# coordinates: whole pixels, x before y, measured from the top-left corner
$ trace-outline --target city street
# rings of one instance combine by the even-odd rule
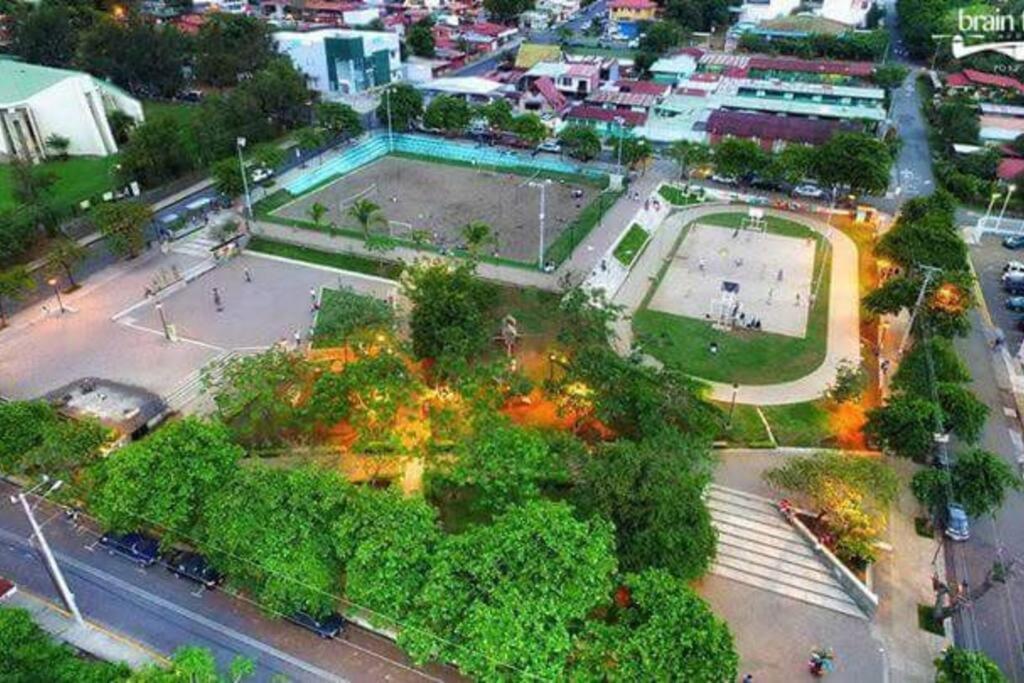
[[[267,681],[277,674],[296,681],[408,682],[461,680],[453,671],[442,667],[414,668],[397,647],[387,639],[352,626],[346,639],[324,640],[286,621],[268,618],[254,604],[220,591],[200,591],[190,582],[179,580],[159,564],[143,570],[96,545],[98,535],[95,526],[74,527],[57,507],[44,502],[36,511],[39,521],[50,520],[44,530],[85,618],[125,635],[166,656],[179,646],[194,645],[210,649],[223,668],[238,654],[256,662],[256,681]],[[29,591],[59,604],[59,598],[39,556],[28,544],[29,526],[20,508],[9,503],[8,497],[15,489],[10,484],[0,483],[0,573]]]

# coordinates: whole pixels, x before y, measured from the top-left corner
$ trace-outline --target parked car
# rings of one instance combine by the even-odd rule
[[[253,183],[260,183],[273,177],[274,173],[273,169],[260,166],[252,170],[251,175],[251,179]]]
[[[1003,238],[1002,243],[1003,247],[1012,250],[1024,249],[1024,235],[1013,235]]]
[[[1004,280],[1003,285],[1004,291],[1013,296],[1024,295],[1024,279],[1014,278],[1015,279]]]
[[[792,194],[799,197],[815,199],[821,199],[826,196],[826,192],[817,186],[810,184],[802,184],[796,186],[793,190]]]
[[[540,151],[555,153],[561,153],[561,146],[559,142],[555,140],[546,140],[540,144],[537,149]]]
[[[738,181],[735,177],[717,174],[711,175],[711,180],[717,183],[733,186],[738,185]]]
[[[1019,273],[1024,274],[1024,263],[1014,260],[1009,260],[1003,267],[1002,272],[1002,276],[1005,280],[1010,273]]]
[[[141,567],[148,567],[155,563],[159,556],[159,542],[155,539],[144,534],[135,532],[124,534],[109,532],[102,535],[99,541],[100,545],[106,547],[110,555],[119,555],[136,563]]]
[[[945,535],[950,539],[954,541],[967,541],[970,537],[970,532],[968,518],[963,508],[959,504],[949,503],[946,509],[946,516]]]
[[[286,617],[287,620],[312,632],[325,639],[332,639],[343,633],[346,622],[344,618],[336,613],[332,613],[324,617],[318,619],[304,612],[296,612]]]
[[[212,567],[204,556],[197,553],[186,551],[180,551],[171,556],[167,562],[167,569],[179,577],[198,583],[211,590],[223,583],[224,577]]]
[[[1005,309],[1015,312],[1024,312],[1024,296],[1013,296],[1005,299]]]
[[[15,584],[1,576],[0,577],[0,601],[10,597],[17,593],[17,588]]]

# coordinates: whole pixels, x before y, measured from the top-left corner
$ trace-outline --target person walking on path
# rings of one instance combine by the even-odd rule
[[[214,287],[212,291],[213,299],[217,312],[223,312],[224,308],[221,296],[218,288]]]
[[[246,266],[243,270],[243,276],[246,283],[252,283],[252,277],[250,269]]]
[[[294,333],[294,341],[296,349],[300,348],[301,342],[301,334],[300,330],[296,329]]]

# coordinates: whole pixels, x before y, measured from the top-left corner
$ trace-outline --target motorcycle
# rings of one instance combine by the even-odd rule
[[[825,649],[820,649],[812,650],[808,664],[809,671],[813,677],[822,677],[834,670],[834,654],[830,648]]]

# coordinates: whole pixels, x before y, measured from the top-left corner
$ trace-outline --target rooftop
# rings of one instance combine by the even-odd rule
[[[661,83],[656,83],[652,81],[646,81],[625,79],[621,79],[612,85],[621,92],[632,93],[638,93],[658,96],[667,94],[670,89],[669,85]]]
[[[480,77],[469,76],[465,77],[452,77],[435,79],[417,85],[418,88],[431,91],[453,94],[488,95],[496,93],[507,88],[506,84]]]
[[[632,127],[643,125],[646,120],[647,116],[641,112],[608,110],[595,106],[585,105],[577,105],[566,114],[566,119],[574,119],[596,121],[611,123],[617,118],[621,118],[626,125]]]
[[[44,90],[68,78],[89,75],[81,72],[30,64],[10,59],[0,58],[0,104],[13,104],[21,102]]]
[[[611,90],[599,90],[586,99],[588,103],[603,104],[612,104],[617,106],[649,108],[658,102],[659,96],[644,93],[626,92]]]
[[[657,7],[656,3],[651,0],[613,0],[609,5],[609,9],[630,9],[637,10],[654,9]]]
[[[753,113],[725,111],[713,111],[707,122],[707,131],[714,135],[728,135],[747,138],[754,137],[761,139],[780,140],[817,145],[826,142],[841,126],[838,122],[825,120],[790,117]]]
[[[553,45],[530,43],[523,43],[519,48],[516,57],[515,66],[518,68],[529,69],[540,62],[547,61],[554,61],[559,59],[561,54],[561,49],[559,45]]]

